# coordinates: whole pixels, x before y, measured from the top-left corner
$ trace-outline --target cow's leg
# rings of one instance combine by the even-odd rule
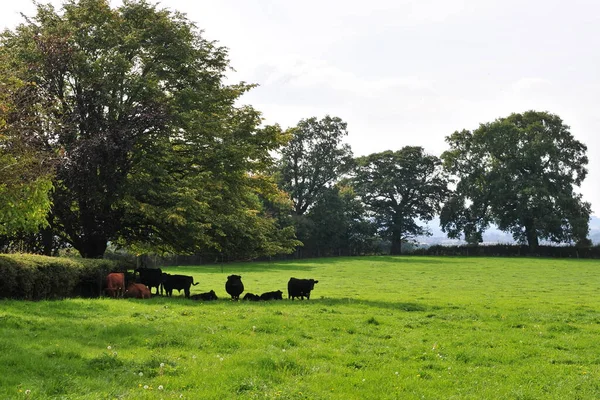
[[[187,298],[191,297],[190,296],[190,288],[188,287],[189,288],[184,288],[185,296]]]

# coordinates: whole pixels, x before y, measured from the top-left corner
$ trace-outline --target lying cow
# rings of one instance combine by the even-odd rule
[[[261,300],[261,297],[258,295],[251,293],[247,293],[243,298],[243,300],[252,301],[257,301]]]
[[[291,277],[288,283],[288,297],[293,300],[294,298],[298,297],[302,300],[305,296],[307,300],[310,299],[310,292],[314,289],[314,285],[319,281],[312,279],[299,279]]]
[[[171,297],[174,289],[179,291],[184,290],[185,295],[186,299],[190,297],[190,286],[195,286],[199,284],[198,282],[194,283],[194,279],[192,276],[180,275],[171,275],[163,272],[162,277],[162,284],[167,296]]]
[[[140,283],[131,283],[128,287],[124,295],[125,298],[130,298],[147,299],[151,298],[151,293],[149,289],[144,284]]]
[[[239,296],[244,290],[244,286],[241,280],[241,275],[231,275],[227,277],[227,281],[225,285],[226,292],[235,300],[239,300]]]
[[[159,268],[137,268],[134,272],[139,274],[139,282],[147,286],[150,290],[156,286],[156,294],[159,295],[159,287],[161,296],[162,294],[162,285],[161,287],[162,279],[162,270]]]
[[[111,297],[115,298],[119,297],[123,297],[125,290],[125,273],[109,273],[106,278],[106,287],[105,292]]]
[[[218,298],[215,293],[213,289],[211,291],[203,293],[192,295],[191,298],[193,300],[198,300],[207,301],[218,300]]]
[[[282,294],[284,293],[280,290],[276,290],[278,291],[273,291],[264,293],[260,295],[260,300],[281,300],[283,299]]]

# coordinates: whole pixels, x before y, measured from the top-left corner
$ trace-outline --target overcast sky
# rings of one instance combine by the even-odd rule
[[[338,116],[348,123],[348,141],[356,155],[398,149],[407,145],[418,145],[439,156],[446,148],[445,137],[456,130],[477,128],[479,124],[531,109],[558,114],[571,129],[573,136],[588,146],[589,173],[581,189],[585,200],[591,202],[594,214],[600,215],[600,4],[597,0],[368,0],[305,0],[300,2],[285,0],[163,0],[161,6],[184,12],[204,31],[204,36],[229,48],[231,63],[236,71],[231,73],[230,80],[256,83],[261,85],[243,97],[243,101],[262,111],[267,123],[278,123],[284,127],[294,126],[300,119],[327,115]],[[19,12],[33,13],[32,3],[2,0],[1,27],[14,27],[21,19]]]

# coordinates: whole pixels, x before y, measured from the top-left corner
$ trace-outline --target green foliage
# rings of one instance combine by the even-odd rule
[[[430,221],[439,212],[442,202],[446,199],[448,191],[446,177],[441,168],[441,161],[435,156],[426,154],[421,147],[407,146],[397,151],[387,151],[380,153],[375,153],[365,157],[358,158],[354,176],[352,181],[356,191],[374,215],[382,236],[390,239],[392,244],[391,250],[392,254],[401,254],[401,242],[418,235],[428,234],[425,228],[419,225],[417,219],[424,221]]]
[[[141,251],[193,253],[198,251],[219,250],[228,242],[258,238],[278,239],[274,223],[260,208],[257,196],[270,197],[276,190],[275,183],[261,177],[273,161],[270,154],[287,139],[278,126],[262,126],[261,114],[249,106],[237,106],[237,99],[253,86],[243,83],[227,86],[222,82],[229,65],[226,49],[203,38],[200,30],[183,15],[142,1],[128,1],[113,9],[107,0],[67,0],[59,11],[48,5],[38,5],[37,14],[12,31],[2,34],[0,53],[13,60],[23,81],[31,82],[27,106],[36,110],[43,122],[36,135],[46,147],[61,155],[54,187],[51,225],[56,235],[63,237],[86,258],[102,257],[109,241]],[[289,248],[288,234],[281,242],[248,244],[259,254],[266,247]]]
[[[86,296],[99,295],[105,277],[109,271],[118,269],[118,265],[114,262],[106,260],[92,260],[65,258],[49,257],[34,255],[14,254],[16,255],[0,255],[0,297],[33,300],[62,298],[82,295]]]
[[[301,120],[296,127],[289,129],[292,137],[288,144],[281,150],[281,158],[278,164],[279,183],[281,188],[289,194],[293,202],[295,214],[300,217],[312,206],[316,203],[324,191],[342,178],[352,165],[352,152],[349,145],[341,142],[347,134],[347,124],[337,117],[326,116],[320,120],[315,117]]]
[[[543,399],[593,399],[598,396],[600,309],[596,283],[600,278],[599,261],[522,258],[359,257],[283,262],[231,264],[193,267],[168,268],[168,272],[192,275],[201,284],[193,288],[193,294],[214,289],[221,300],[203,303],[177,297],[146,300],[78,299],[34,302],[0,300],[0,362],[4,369],[0,377],[0,399],[106,399],[110,398],[275,399],[446,399],[516,398]],[[234,302],[225,297],[224,283],[227,275],[240,272],[248,291],[258,292],[283,288],[290,276],[319,278],[310,301]]]
[[[35,138],[26,138],[23,132],[34,133],[40,131],[37,126],[38,120],[31,110],[22,104],[27,98],[26,93],[19,97],[18,93],[25,92],[32,87],[31,83],[24,82],[18,78],[17,69],[12,66],[10,55],[0,52],[0,235],[10,235],[19,232],[36,232],[39,228],[47,225],[46,217],[51,205],[49,194],[52,187],[51,179],[54,171],[54,165],[48,152],[43,151]]]
[[[0,227],[0,235],[6,235],[24,231],[29,232],[35,232],[42,226],[47,225],[46,217],[51,205],[49,194],[52,188],[52,181],[47,177],[41,177],[37,179],[23,182],[19,184],[0,184]]]
[[[456,191],[441,213],[442,228],[455,238],[464,233],[466,240],[474,244],[480,241],[482,233],[492,221],[502,230],[511,232],[516,240],[522,243],[527,242],[532,249],[537,248],[540,238],[557,243],[576,242],[585,239],[588,233],[588,223],[591,210],[590,204],[582,200],[582,196],[574,191],[574,187],[579,186],[587,174],[587,146],[574,139],[568,128],[558,116],[545,112],[527,111],[481,125],[477,130],[456,132],[446,139],[451,148],[442,155],[445,167],[450,173],[458,177]]]
[[[316,256],[339,255],[362,255],[375,253],[374,242],[377,226],[369,220],[364,206],[351,187],[340,183],[331,188],[326,189],[311,209],[305,214],[299,217],[298,225],[298,237],[304,245],[300,253],[304,256],[311,255]]]

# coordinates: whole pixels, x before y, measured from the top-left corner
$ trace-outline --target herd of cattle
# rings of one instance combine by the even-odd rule
[[[191,286],[197,286],[198,282],[194,283],[193,277],[184,275],[174,275],[162,272],[161,268],[136,268],[133,273],[112,272],[107,275],[105,283],[105,293],[111,297],[139,298],[143,299],[150,298],[152,289],[156,287],[156,295],[163,295],[163,289],[167,296],[172,296],[173,290],[184,291],[185,297],[195,300],[209,301],[218,299],[214,290],[208,292],[192,295],[190,293]],[[292,300],[296,298],[305,299],[310,299],[310,294],[318,280],[311,279],[299,279],[292,277],[288,282],[288,298]],[[229,275],[225,284],[225,291],[235,300],[239,300],[244,288],[240,275]],[[283,292],[280,290],[263,293],[259,295],[251,293],[246,293],[242,300],[254,301],[275,300],[283,300]]]

